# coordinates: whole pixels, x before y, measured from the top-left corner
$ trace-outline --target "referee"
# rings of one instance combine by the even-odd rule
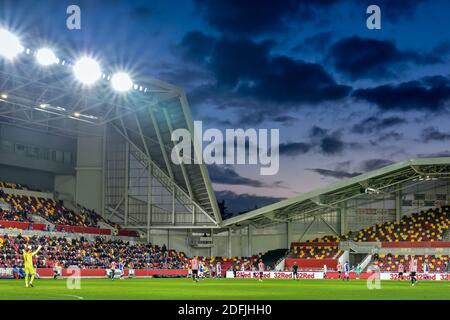
[[[293,278],[294,280],[298,280],[298,267],[297,262],[294,262],[294,264],[292,268],[293,274]]]

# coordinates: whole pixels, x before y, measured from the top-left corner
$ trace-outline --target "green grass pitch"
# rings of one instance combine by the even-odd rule
[[[236,300],[243,299],[256,300],[260,299],[279,300],[297,299],[312,300],[342,299],[349,300],[391,300],[395,299],[440,300],[450,300],[450,282],[443,281],[437,282],[420,282],[413,288],[409,282],[382,281],[380,290],[368,290],[365,280],[357,280],[346,282],[339,280],[302,280],[298,281],[281,279],[267,279],[261,283],[254,279],[206,279],[194,284],[190,279],[181,278],[173,279],[140,279],[109,280],[105,279],[81,279],[81,289],[75,290],[66,289],[66,279],[45,279],[35,280],[35,288],[25,288],[23,281],[13,280],[0,280],[0,300],[28,300],[32,299],[41,300],[124,300],[128,299],[137,300],[147,299],[158,300],[206,300],[211,299]]]

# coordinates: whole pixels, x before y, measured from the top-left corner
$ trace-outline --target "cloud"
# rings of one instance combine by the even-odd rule
[[[367,172],[371,171],[394,164],[395,162],[390,160],[384,159],[370,159],[362,162],[362,163],[360,166],[362,171]]]
[[[402,50],[398,49],[393,41],[381,40],[366,38],[362,38],[358,36],[352,36],[338,41],[332,45],[327,55],[327,59],[329,59],[336,70],[352,79],[365,78],[377,78],[392,77],[395,73],[398,67],[407,63],[412,63],[417,65],[443,63],[443,59],[442,50],[432,51],[428,53],[421,53],[410,50]]]
[[[248,211],[253,210],[257,207],[261,207],[269,205],[283,200],[283,198],[262,196],[255,195],[249,194],[237,194],[231,191],[225,190],[227,191],[222,191],[216,192],[216,198],[220,201],[225,200],[225,205],[228,209],[230,215],[225,218],[227,218]]]
[[[309,135],[311,138],[315,138],[319,137],[320,138],[326,136],[328,132],[329,131],[325,129],[318,126],[314,126],[310,129],[309,134]]]
[[[315,172],[324,177],[330,177],[338,179],[347,178],[351,178],[361,174],[357,172],[352,173],[340,170],[332,170],[326,169],[317,168],[313,169],[306,169]]]
[[[380,142],[392,140],[397,141],[403,139],[404,135],[405,134],[401,133],[395,131],[391,131],[386,133],[381,134],[378,138],[378,141],[382,141]]]
[[[257,42],[247,38],[220,37],[214,40],[198,31],[192,31],[184,37],[182,41],[174,48],[177,54],[190,62],[195,62],[210,72],[215,81],[197,88],[193,93],[195,101],[206,101],[220,103],[224,103],[247,110],[258,110],[260,122],[266,115],[275,116],[288,110],[296,110],[303,105],[314,105],[329,101],[335,101],[348,97],[352,87],[338,84],[322,65],[308,62],[281,55],[273,55],[272,50],[276,44],[272,41],[263,41]]]
[[[321,151],[325,154],[328,155],[332,155],[342,153],[345,147],[344,143],[340,138],[336,137],[327,136],[321,140],[320,147]]]
[[[221,33],[226,34],[243,34],[255,36],[283,31],[289,31],[290,27],[300,21],[304,24],[306,22],[317,21],[319,17],[327,17],[331,20],[333,16],[329,9],[333,6],[345,2],[350,3],[350,7],[355,11],[364,13],[368,5],[374,4],[373,1],[365,0],[317,0],[313,1],[309,0],[286,0],[281,4],[272,0],[216,0],[212,1],[206,0],[195,0],[196,6],[201,15],[204,17],[207,23]],[[427,0],[377,0],[376,3],[381,7],[383,16],[390,21],[394,22],[405,17],[409,17],[415,12],[418,5]]]
[[[406,122],[403,118],[398,117],[394,117],[380,118],[372,116],[364,119],[360,123],[353,125],[352,132],[359,134],[368,134],[396,126],[397,126]]]
[[[401,19],[411,18],[416,11],[419,5],[428,1],[429,0],[379,0],[375,1],[371,0],[353,0],[355,4],[363,6],[366,9],[368,5],[377,4],[380,8],[382,12],[382,17],[391,22],[396,22]]]
[[[203,64],[206,63],[206,58],[210,55],[214,45],[215,39],[199,31],[194,30],[186,33],[183,37],[181,41],[174,49],[174,53],[178,56],[185,61]]]
[[[310,144],[301,142],[291,142],[289,143],[281,143],[279,146],[279,154],[281,155],[292,156],[296,156],[302,154],[308,153],[311,149],[312,147]]]
[[[291,52],[296,53],[305,52],[303,51],[312,52],[323,52],[325,48],[329,46],[333,37],[333,33],[330,31],[325,32],[321,32],[309,37],[305,38],[301,44],[294,46],[291,50]]]
[[[284,115],[279,115],[281,116],[277,116],[272,119],[271,120],[275,122],[281,123],[285,125],[290,125],[294,122],[298,120],[298,118],[292,116]]]
[[[128,13],[130,17],[134,20],[147,20],[158,14],[160,14],[163,12],[159,9],[158,9],[144,5],[139,5],[130,9],[129,13]]]
[[[443,141],[450,140],[450,133],[444,133],[433,127],[427,127],[422,131],[421,136],[421,141],[425,142],[438,141]]]
[[[360,143],[348,142],[344,142],[340,136],[340,132],[329,132],[329,130],[314,125],[309,131],[309,137],[308,141],[302,141],[283,143],[281,144],[279,149],[280,155],[291,156],[295,156],[307,153],[313,151],[329,156],[340,154],[347,149],[360,149],[361,147]]]
[[[357,99],[366,101],[377,105],[380,109],[385,111],[392,110],[409,111],[413,110],[437,112],[444,111],[448,108],[448,101],[450,98],[450,83],[449,78],[440,76],[420,78],[420,80],[404,82],[399,84],[388,84],[370,88],[355,90],[352,95]]]
[[[324,0],[318,1],[296,0],[286,0],[281,4],[272,0],[217,0],[213,1],[203,0],[196,0],[197,7],[208,23],[221,33],[230,34],[235,34],[258,35],[276,32],[288,29],[290,24],[293,20],[302,21],[308,21],[312,20],[316,17],[315,12],[323,8],[328,8],[332,5],[338,2],[338,0]]]
[[[244,185],[254,187],[262,187],[267,186],[263,182],[249,178],[244,177],[237,173],[232,167],[224,165],[208,165],[208,171],[210,175],[212,182],[220,184],[233,185]]]
[[[444,157],[450,157],[450,150],[446,150],[448,151],[444,151],[435,153],[428,153],[418,154],[417,157],[420,158],[426,158],[437,157],[435,158]]]

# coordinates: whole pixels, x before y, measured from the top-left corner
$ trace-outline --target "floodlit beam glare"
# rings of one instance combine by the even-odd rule
[[[39,64],[43,65],[44,66],[48,66],[54,64],[59,63],[59,60],[51,49],[45,48],[40,48],[36,53],[36,58]]]
[[[77,61],[73,67],[74,73],[76,78],[82,83],[86,85],[90,85],[94,83],[101,78],[102,74],[100,66],[98,62],[91,58],[87,57],[82,57]]]
[[[120,92],[124,92],[128,91],[132,88],[133,84],[133,83],[130,77],[127,73],[121,72],[117,72],[119,73],[116,73],[112,76],[111,81],[113,89]]]
[[[0,29],[0,55],[7,59],[13,59],[19,54],[24,51],[24,47],[22,46],[18,37],[10,32],[4,29]]]

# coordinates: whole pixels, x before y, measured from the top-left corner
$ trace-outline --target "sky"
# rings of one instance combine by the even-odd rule
[[[135,1],[101,0],[79,1],[50,0],[44,1],[0,0],[0,24],[28,36],[29,41],[62,44],[76,52],[87,52],[111,64],[124,66],[143,79],[149,75],[185,88],[195,120],[202,120],[205,128],[231,129],[235,128],[280,129],[280,169],[277,175],[262,176],[257,165],[211,165],[209,169],[218,201],[224,199],[230,213],[236,213],[294,196],[369,171],[397,162],[420,157],[450,156],[450,123],[449,110],[450,88],[450,18],[450,2],[443,0],[318,0],[314,1],[298,0],[269,1],[265,0],[187,0]],[[81,9],[81,30],[66,29],[66,7],[76,3]],[[369,30],[366,25],[367,5],[377,4],[381,10],[381,30]]]

